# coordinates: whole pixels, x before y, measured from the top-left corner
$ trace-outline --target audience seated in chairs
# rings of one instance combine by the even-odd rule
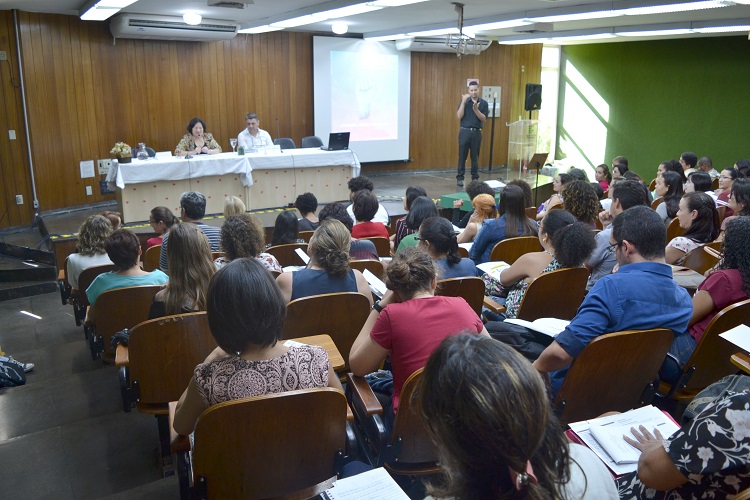
[[[657,177],[656,182],[655,195],[663,198],[662,202],[655,208],[664,223],[666,227],[676,215],[679,208],[679,203],[683,193],[683,182],[677,173],[670,171],[665,171],[661,176]]]
[[[664,247],[666,243],[666,229],[660,217],[649,207],[634,206],[614,218],[610,242],[613,247],[619,266],[618,272],[601,278],[588,293],[573,320],[542,353],[533,365],[541,372],[551,372],[551,386],[554,393],[558,391],[570,365],[592,339],[607,333],[630,330],[646,330],[656,328],[665,328],[675,332],[676,338],[669,351],[684,363],[686,346],[684,340],[692,308],[689,294],[672,279],[672,270],[664,261]]]
[[[73,290],[78,290],[78,278],[83,270],[92,267],[104,265],[112,263],[105,249],[105,243],[113,231],[111,223],[106,217],[99,215],[91,215],[83,222],[78,231],[77,253],[70,254],[67,260],[67,279]]]
[[[404,236],[416,232],[406,226],[406,216],[396,219],[394,234],[390,236],[392,254],[397,249],[400,242]],[[417,186],[409,186],[406,190],[404,198],[404,208],[407,212],[407,216],[412,204],[419,196],[427,196],[426,190],[424,188]]]
[[[232,215],[238,214],[246,212],[246,207],[243,201],[239,197],[235,196],[228,196],[224,201],[224,207],[223,214],[225,219]]]
[[[498,242],[508,238],[520,236],[535,236],[537,232],[537,223],[526,216],[525,209],[525,197],[522,189],[514,185],[507,185],[504,190],[498,205],[499,217],[486,221],[474,242],[469,253],[475,264],[479,264],[489,261],[493,248]]]
[[[149,319],[178,314],[205,310],[207,293],[209,283],[216,271],[211,252],[207,239],[192,223],[175,225],[171,232],[171,243],[168,250],[168,258],[170,273],[169,281],[165,287],[155,295],[154,299],[149,312]]]
[[[376,371],[390,353],[392,374],[379,372],[368,378],[374,390],[388,398],[388,402],[384,407],[384,424],[388,430],[392,427],[394,415],[398,408],[401,389],[407,378],[413,373],[424,366],[430,354],[445,337],[464,331],[489,336],[478,316],[462,298],[456,297],[435,296],[436,270],[431,257],[421,249],[410,247],[396,254],[386,270],[386,283],[388,290],[381,301],[375,305],[350,351],[349,365],[354,375],[363,376]]]
[[[319,220],[315,213],[316,213],[318,205],[317,198],[311,193],[307,192],[298,196],[295,201],[295,206],[300,213],[301,217],[298,221],[300,231],[314,231],[319,225]]]
[[[427,491],[436,498],[537,498],[618,499],[617,489],[610,473],[598,457],[587,447],[569,442],[551,409],[543,380],[526,359],[509,347],[497,341],[472,335],[459,334],[446,338],[431,355],[423,373],[418,402],[426,429],[437,447],[446,481],[428,483]]]
[[[190,191],[182,194],[180,198],[180,205],[182,222],[187,222],[194,223],[208,239],[212,251],[216,252],[220,251],[221,228],[207,225],[202,220],[205,215],[206,203],[206,198],[202,193],[195,191]],[[163,270],[168,270],[167,253],[169,233],[163,235],[163,240],[160,251],[159,267]]]
[[[485,221],[497,218],[498,214],[494,195],[484,194],[480,194],[472,199],[472,206],[474,210],[471,215],[468,223],[465,228],[458,236],[458,243],[468,243],[474,241],[480,229]]]
[[[372,181],[367,177],[363,175],[360,175],[349,180],[347,184],[350,191],[350,200],[353,201],[354,195],[359,191],[364,189],[372,192],[374,188]],[[382,204],[378,204],[378,207],[374,217],[372,219],[373,222],[378,222],[386,225],[390,225],[390,218],[387,211]],[[356,223],[356,219],[353,210],[353,205],[349,205],[346,209],[352,221],[352,225]]]
[[[344,205],[338,202],[334,202],[325,206],[319,213],[319,219],[321,223],[327,219],[337,220],[343,224],[351,234],[353,226],[353,222]],[[351,260],[379,260],[379,256],[374,243],[368,240],[358,240],[352,237],[349,253]]]
[[[669,241],[665,250],[665,259],[667,264],[680,265],[684,262],[685,256],[691,251],[716,239],[719,233],[720,222],[717,210],[713,199],[704,192],[693,192],[684,195],[679,202],[679,208],[676,215],[680,225],[685,231],[682,236],[678,236]]]
[[[299,223],[295,214],[293,211],[282,211],[276,218],[272,241],[269,246],[273,246],[298,243],[306,243],[303,239],[299,238]]]
[[[152,209],[150,213],[149,223],[151,227],[158,236],[147,239],[147,247],[158,246],[162,245],[163,238],[170,230],[174,224],[179,222],[169,208],[161,206],[159,206]]]
[[[98,296],[107,291],[121,288],[146,285],[163,285],[170,279],[161,270],[156,270],[149,273],[142,270],[140,266],[141,246],[138,237],[130,231],[125,229],[120,229],[111,234],[105,243],[105,248],[110,259],[117,266],[118,270],[100,274],[85,291],[91,306],[87,314],[86,323],[95,323],[95,304]],[[127,303],[122,305],[127,308]]]
[[[282,269],[275,257],[267,253],[261,253],[264,246],[264,229],[257,217],[248,213],[242,213],[228,217],[221,229],[221,247],[225,253],[224,257],[220,257],[215,260],[216,267],[220,268],[227,263],[238,258],[255,258],[270,271],[281,272]]]
[[[586,224],[579,222],[569,213],[563,210],[552,210],[539,224],[539,240],[544,250],[540,252],[533,252],[522,255],[509,267],[503,270],[499,280],[483,274],[486,287],[486,294],[507,308],[504,316],[494,316],[489,312],[485,312],[491,319],[500,320],[516,317],[521,302],[530,282],[541,274],[559,269],[571,267],[580,267],[591,254],[595,246],[594,234]]]
[[[522,179],[513,179],[515,180],[508,181],[506,185],[514,185],[519,187],[522,189],[524,196],[524,204],[525,208],[529,208],[534,207],[534,198],[533,193],[531,187],[529,183]]]
[[[423,221],[419,229],[419,247],[423,248],[433,259],[438,275],[438,279],[442,279],[477,276],[477,268],[471,259],[461,257],[458,253],[458,248],[457,238],[452,225],[448,220],[442,217],[430,217]]]
[[[596,229],[595,221],[600,210],[599,197],[589,183],[581,180],[577,180],[566,184],[563,188],[562,192],[563,200],[563,208],[574,216],[577,220],[586,224],[592,229]]]
[[[731,209],[732,215],[725,217],[722,223],[721,231],[725,231],[727,222],[738,217],[745,217],[750,215],[750,179],[739,179],[733,183],[730,191],[731,195],[728,199],[727,214]]]
[[[554,192],[548,200],[538,207],[538,212],[536,218],[537,221],[542,220],[547,213],[552,208],[563,203],[562,189],[565,184],[574,180],[568,173],[562,173],[555,176],[553,183],[553,190]]]
[[[286,314],[284,300],[272,277],[257,260],[242,258],[230,263],[218,271],[208,289],[207,311],[209,327],[219,347],[207,357],[204,363],[197,366],[194,375],[177,406],[173,427],[178,434],[187,435],[192,432],[201,413],[208,407],[225,401],[266,394],[302,389],[329,386],[341,389],[340,383],[331,367],[327,353],[322,347],[313,346],[287,347],[278,342]]]
[[[469,198],[470,202],[477,196],[480,194],[487,194],[494,197],[495,191],[488,185],[484,182],[477,180],[471,180],[466,186],[466,193]],[[457,227],[462,229],[467,226],[473,213],[473,211],[466,212],[463,216],[460,208],[464,203],[464,199],[458,199],[453,202],[453,208],[452,223]]]
[[[371,299],[372,295],[368,284],[363,275],[359,271],[351,269],[349,265],[349,252],[351,237],[346,227],[340,221],[327,219],[322,221],[320,225],[311,238],[308,248],[310,260],[307,268],[289,273],[283,273],[277,277],[277,281],[286,302],[307,296],[340,292],[359,292]]]
[[[415,199],[407,216],[405,222],[407,227],[414,232],[404,237],[396,248],[396,251],[402,251],[404,248],[417,246],[418,242],[416,233],[424,220],[431,217],[435,217],[439,215],[437,208],[433,200],[425,196],[420,196]]]
[[[379,237],[389,238],[389,234],[385,225],[373,220],[380,206],[377,199],[373,193],[366,188],[355,193],[352,199],[352,207],[356,222],[352,230],[352,236],[356,238]]]

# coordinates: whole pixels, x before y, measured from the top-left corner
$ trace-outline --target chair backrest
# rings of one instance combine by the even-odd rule
[[[717,177],[713,179],[711,185],[711,190],[715,190],[719,188],[719,178]]]
[[[484,297],[485,288],[484,283],[481,278],[475,277],[461,277],[438,280],[435,295],[442,296],[459,297],[463,298],[478,315],[481,315]]]
[[[214,260],[220,257],[224,257],[225,256],[225,252],[221,251],[213,251],[211,252],[212,256],[213,261]]]
[[[705,249],[705,247],[710,247],[716,250],[721,250],[721,243],[716,243],[712,242],[694,249],[687,254],[682,265],[691,269],[702,275],[709,269],[718,263],[719,257],[709,253]]]
[[[160,285],[147,285],[121,288],[107,291],[101,294],[96,301],[96,335],[103,338],[105,353],[114,355],[114,350],[110,345],[110,339],[112,335],[126,328],[130,329],[138,324],[148,320],[148,314],[154,295],[163,287]]]
[[[368,270],[377,277],[383,280],[384,278],[384,267],[382,263],[378,260],[370,259],[364,260],[351,260],[349,263],[350,267],[357,270],[361,272]]]
[[[684,372],[694,370],[684,389],[696,391],[704,388],[727,375],[737,372],[737,368],[731,363],[730,358],[738,349],[735,345],[719,336],[719,334],[747,322],[750,317],[750,298],[728,306],[719,312],[709,323],[691,356],[685,365]]]
[[[521,237],[507,238],[497,243],[492,250],[490,257],[491,262],[503,261],[509,264],[513,263],[522,255],[527,253],[541,251],[542,247],[537,236],[523,236]]]
[[[278,138],[274,140],[274,145],[278,145],[283,149],[295,149],[296,147],[295,143],[294,142],[291,138]]]
[[[319,493],[314,487],[326,482],[336,475],[337,454],[344,452],[346,440],[346,398],[340,390],[326,387],[273,394],[225,402],[209,407],[199,418],[196,425],[193,452],[193,471],[195,484],[204,484],[207,495],[203,498],[239,498],[252,499],[290,497],[292,493],[305,490],[298,498],[307,498]]]
[[[362,240],[367,240],[372,241],[376,248],[379,257],[390,257],[390,242],[388,238],[382,237],[368,237],[366,238],[359,238]]]
[[[533,207],[529,207],[525,208],[525,213],[527,217],[533,220],[535,220],[538,212],[537,211],[537,207],[535,206],[531,206]]]
[[[190,381],[196,366],[204,361],[217,345],[209,329],[206,312],[197,312],[164,317],[146,321],[135,326],[130,333],[128,343],[129,368],[131,381],[138,384],[139,392],[139,403],[150,404],[166,404],[178,400]]]
[[[469,258],[469,252],[466,248],[459,246],[457,252],[461,258]]]
[[[159,263],[161,248],[160,244],[156,246],[153,246],[147,249],[144,255],[143,262],[143,267],[144,271],[150,272],[159,269]]]
[[[724,219],[725,219],[727,207],[722,205],[722,206],[717,207],[718,215],[719,213],[719,219],[721,223]]]
[[[78,283],[79,287],[78,302],[80,306],[85,307],[89,305],[88,299],[85,292],[97,276],[104,273],[117,270],[117,266],[113,264],[109,264],[105,265],[91,267],[83,270],[79,276]]]
[[[584,267],[578,268],[565,268],[541,274],[530,283],[525,293],[518,310],[517,317],[524,320],[533,321],[540,318],[547,317],[569,320],[573,319],[586,294],[586,285],[590,272]]]
[[[298,248],[302,249],[307,254],[308,247],[308,243],[293,243],[291,244],[286,244],[273,246],[264,251],[274,256],[282,267],[291,266],[303,266],[306,264],[298,254],[297,256],[296,249]]]
[[[663,201],[663,197],[656,197],[658,198],[654,198],[651,204],[651,208],[655,210]]]
[[[318,148],[323,146],[323,141],[319,137],[315,136],[307,136],[302,138],[301,144],[301,148]]]
[[[667,227],[667,244],[676,237],[680,236],[684,233],[685,229],[682,228],[679,224],[679,220],[676,216],[669,224]]]
[[[303,240],[308,244],[311,238],[314,233],[314,231],[299,231],[298,236],[299,238]]]
[[[419,396],[414,394],[419,388],[424,368],[421,368],[407,378],[402,388],[399,403],[390,439],[391,444],[400,439],[400,451],[395,464],[386,462],[385,466],[393,465],[403,466],[410,463],[436,462],[438,458],[436,449],[426,430],[421,416],[412,401]]]
[[[348,366],[349,353],[354,342],[365,323],[370,313],[370,302],[366,296],[356,292],[344,292],[311,296],[293,300],[287,306],[287,313],[281,338],[286,339],[323,334],[329,335]]]
[[[598,337],[589,343],[574,361],[567,373],[555,400],[554,405],[563,424],[597,417],[606,411],[625,411],[648,404],[654,393],[646,389],[656,378],[674,337],[673,333],[666,329],[624,331],[607,334]]]
[[[656,182],[656,178],[653,178],[649,184],[648,189],[653,192],[655,190]]]

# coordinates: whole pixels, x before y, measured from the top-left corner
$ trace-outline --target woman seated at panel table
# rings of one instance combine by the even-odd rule
[[[292,272],[285,272],[277,277],[277,283],[286,302],[305,297],[322,294],[344,292],[358,292],[364,294],[372,304],[372,294],[366,280],[360,271],[351,269],[349,265],[349,252],[351,241],[351,236],[347,228],[339,220],[327,219],[322,221],[320,225],[311,238],[308,247],[310,261],[307,268]]]
[[[217,272],[208,289],[207,314],[210,331],[219,347],[210,354],[203,363],[195,368],[194,375],[178,403],[173,424],[174,430],[182,435],[189,435],[194,429],[198,417],[209,406],[231,400],[295,390],[329,386],[342,390],[341,385],[332,368],[326,351],[322,347],[306,345],[286,347],[279,340],[286,315],[284,300],[272,277],[258,261],[244,258],[233,261]]]
[[[86,317],[86,323],[95,323],[95,307],[98,297],[104,292],[121,288],[136,286],[157,285],[163,285],[169,280],[168,276],[160,270],[149,272],[143,271],[140,266],[140,259],[142,252],[140,242],[137,236],[129,230],[121,229],[112,233],[105,243],[105,248],[109,257],[118,270],[101,274],[95,278],[86,291],[87,297],[91,306]]]
[[[176,156],[181,156],[207,154],[214,154],[221,153],[222,150],[220,146],[210,133],[205,132],[206,126],[202,119],[196,117],[191,120],[187,127],[188,134],[184,135],[176,147],[174,154]]]
[[[471,258],[462,258],[458,252],[459,247],[452,223],[445,218],[437,216],[429,218],[423,221],[419,229],[419,247],[424,248],[432,258],[435,264],[439,279],[444,279],[477,276],[477,269]]]
[[[679,206],[676,216],[680,225],[685,231],[682,236],[676,237],[669,241],[665,250],[665,260],[667,264],[680,265],[684,262],[686,255],[693,250],[715,240],[719,233],[719,216],[713,200],[710,196],[702,192],[694,192],[683,195],[679,202]]]

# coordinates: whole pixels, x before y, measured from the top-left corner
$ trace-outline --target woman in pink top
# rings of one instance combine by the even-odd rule
[[[375,372],[390,353],[393,383],[391,407],[386,407],[384,414],[386,425],[389,430],[398,407],[401,388],[410,375],[425,365],[431,353],[444,338],[462,332],[475,333],[490,337],[481,320],[465,300],[459,297],[434,296],[437,282],[436,269],[430,256],[418,247],[408,247],[395,255],[386,272],[386,284],[389,290],[380,302],[374,304],[371,313],[351,349],[349,364],[354,374],[362,376]]]

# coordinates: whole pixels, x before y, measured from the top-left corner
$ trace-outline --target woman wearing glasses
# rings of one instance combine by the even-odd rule
[[[719,188],[714,191],[717,196],[717,203],[720,205],[727,205],[733,184],[739,176],[738,170],[734,168],[727,168],[722,170],[719,179]],[[725,218],[733,215],[733,210],[728,206],[725,214]]]

